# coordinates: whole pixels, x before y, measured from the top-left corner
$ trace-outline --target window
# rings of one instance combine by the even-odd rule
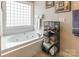
[[[31,5],[23,4],[24,3],[12,2],[6,2],[6,15],[7,13],[6,17],[7,15],[7,20],[6,25],[7,27],[14,26],[18,26],[31,25],[31,17],[32,19],[31,14],[32,14],[31,11]]]
[[[31,2],[24,2],[16,1],[18,2],[14,1],[9,1],[11,2],[7,1],[2,3],[3,17],[3,33],[4,35],[9,34],[11,35],[12,34],[20,33],[29,31],[33,31],[34,30],[33,21],[34,23],[33,18],[33,3]]]

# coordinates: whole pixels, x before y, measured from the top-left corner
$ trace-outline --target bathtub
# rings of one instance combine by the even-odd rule
[[[1,41],[4,41],[4,43],[1,43],[1,47],[2,53],[4,53],[4,54],[2,55],[7,55],[3,52],[9,51],[12,50],[19,48],[21,49],[22,48],[27,46],[25,45],[29,46],[28,45],[34,44],[42,40],[41,37],[42,39],[42,34],[39,38],[39,35],[34,31],[32,32],[30,32],[21,34],[15,35],[4,37],[3,37]],[[37,43],[37,45],[38,45],[38,44]],[[41,46],[41,45],[40,44],[40,46]],[[38,50],[39,50],[39,49],[38,48]]]
[[[42,39],[40,37],[38,40],[30,41],[31,44],[25,43],[22,44],[15,47],[14,47],[1,51],[1,56],[4,57],[31,57],[35,55],[39,52],[42,51],[41,47],[42,43]],[[39,39],[40,39],[40,40],[39,41]]]

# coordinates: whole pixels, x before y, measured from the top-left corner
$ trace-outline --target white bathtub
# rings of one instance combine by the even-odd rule
[[[1,41],[5,42],[3,43],[1,43],[1,45],[2,49],[1,47],[2,53],[1,51],[2,54],[0,55],[5,56],[32,56],[36,53],[38,53],[36,52],[41,50],[42,38],[41,40],[42,35],[40,38],[36,32],[29,32],[27,33],[26,33],[15,35],[4,37],[3,37]]]
[[[1,46],[1,50],[4,50],[12,47],[26,43],[31,41],[36,40],[39,38],[38,34],[34,31],[32,32],[25,33],[16,35],[9,36],[3,37],[2,38],[1,42],[2,40]]]
[[[42,39],[38,38],[40,39],[33,41],[30,42],[31,44],[24,43],[20,45],[22,46],[18,46],[11,49],[6,49],[8,50],[1,51],[1,56],[4,57],[30,57],[34,56],[39,52],[42,50],[41,47],[42,43]]]

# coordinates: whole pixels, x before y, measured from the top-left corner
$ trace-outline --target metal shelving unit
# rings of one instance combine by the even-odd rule
[[[45,21],[44,24],[44,31],[43,35],[44,37],[42,45],[42,50],[53,56],[57,54],[60,50],[60,22],[56,21]]]

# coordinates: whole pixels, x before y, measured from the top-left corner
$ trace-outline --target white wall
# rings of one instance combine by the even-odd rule
[[[0,31],[1,29],[1,1],[0,3]]]
[[[1,13],[1,0],[0,3],[0,51],[1,49],[1,22],[2,18]]]
[[[39,32],[39,25],[40,17],[43,13],[44,14],[45,7],[43,6],[45,5],[44,2],[34,2],[34,19],[35,25],[34,23],[35,29],[35,30]]]

